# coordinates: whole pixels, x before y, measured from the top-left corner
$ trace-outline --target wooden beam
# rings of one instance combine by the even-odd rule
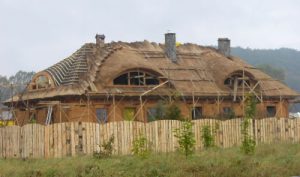
[[[166,81],[160,84],[145,92],[140,95],[141,96],[143,96],[149,93],[162,86],[169,82],[170,81]]]

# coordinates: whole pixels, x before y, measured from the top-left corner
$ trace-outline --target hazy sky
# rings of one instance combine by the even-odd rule
[[[217,45],[217,37],[227,37],[231,39],[232,46],[238,46],[254,48],[275,48],[286,47],[300,50],[300,0],[294,0],[147,0],[110,0],[104,1],[98,0],[0,0],[0,75],[11,75],[19,70],[32,71],[38,71],[46,68],[68,56],[86,42],[94,42],[95,33],[104,33],[107,41],[141,41],[145,39],[156,42],[164,42],[163,34],[169,30],[177,34],[177,40],[181,42],[190,42],[202,45]]]

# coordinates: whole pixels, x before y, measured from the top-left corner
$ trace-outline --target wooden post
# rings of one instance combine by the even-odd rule
[[[59,113],[60,119],[60,123],[62,123],[62,111],[61,113],[62,109],[61,102],[59,102]]]
[[[243,75],[242,90],[242,103],[243,117],[245,116],[245,107],[244,103],[245,97],[245,79],[244,81],[245,75],[245,67],[243,67]]]
[[[218,115],[219,117],[220,113],[220,93],[218,91],[217,102],[217,108],[218,110],[217,109]]]
[[[88,106],[87,104],[88,108],[88,122],[90,122],[90,97],[89,92],[87,96],[88,96],[88,104],[87,102]]]
[[[116,107],[115,102],[115,95],[113,95],[113,119],[115,123],[116,119],[115,121],[116,118],[116,112],[115,105]]]
[[[143,104],[142,96],[140,96],[140,106],[141,116],[143,121],[146,122],[144,118]]]
[[[28,116],[28,120],[30,120],[30,114],[29,103],[27,102],[29,102],[27,98],[26,107]]]
[[[278,89],[280,93],[280,117],[282,117],[282,98],[281,91]]]
[[[193,103],[192,110],[192,115],[193,113],[192,120],[194,116],[195,117],[196,117],[195,112],[195,104],[194,91],[192,93],[192,99]]]

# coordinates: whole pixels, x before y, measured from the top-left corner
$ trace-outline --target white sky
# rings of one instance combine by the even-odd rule
[[[177,34],[177,40],[181,42],[190,42],[202,45],[217,45],[217,37],[227,37],[231,39],[232,46],[237,46],[255,48],[275,48],[286,47],[300,50],[300,0],[173,0],[150,0],[146,1],[140,0],[49,0],[0,0],[0,75],[11,75],[19,70],[32,71],[38,71],[46,68],[68,56],[86,42],[94,42],[95,33],[106,34],[106,41],[141,41],[145,39],[156,42],[164,42],[163,34],[169,30]]]

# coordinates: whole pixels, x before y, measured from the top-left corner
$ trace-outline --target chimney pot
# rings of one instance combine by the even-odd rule
[[[165,52],[168,58],[170,58],[172,62],[177,62],[176,49],[176,34],[174,33],[166,33],[165,36]]]
[[[229,48],[231,48],[230,44],[230,40],[227,38],[219,38],[218,41],[218,50],[219,52],[227,57],[231,56],[230,55],[231,49]]]
[[[105,35],[103,34],[96,34],[95,39],[96,37],[96,45],[102,47],[103,47],[105,42]]]

